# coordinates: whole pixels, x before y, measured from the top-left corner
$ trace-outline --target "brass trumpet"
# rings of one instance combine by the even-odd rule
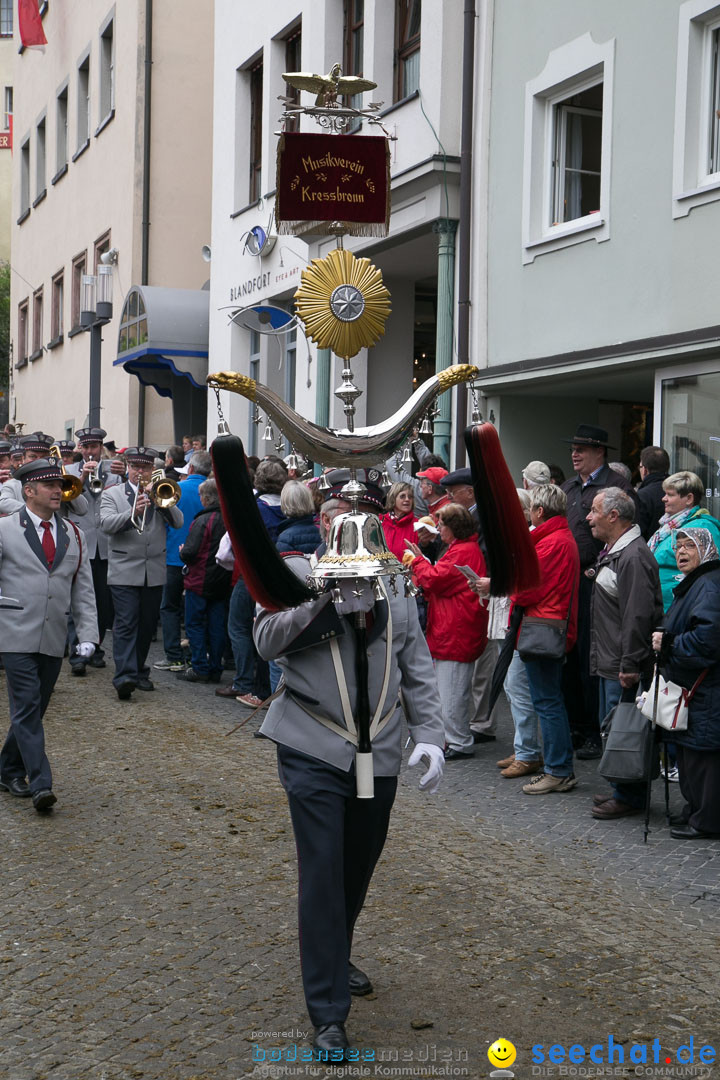
[[[83,481],[78,477],[73,476],[67,473],[58,444],[53,444],[50,449],[48,455],[50,459],[57,459],[59,465],[62,473],[62,502],[69,502],[75,500],[78,496],[82,494],[83,485]]]
[[[131,514],[131,521],[135,529],[140,533],[144,533],[147,506],[143,508],[139,521],[136,517],[138,499],[140,494],[145,494],[153,505],[162,510],[171,508],[176,505],[181,496],[181,490],[179,484],[165,476],[164,469],[153,470],[149,484],[140,479],[138,483]]]

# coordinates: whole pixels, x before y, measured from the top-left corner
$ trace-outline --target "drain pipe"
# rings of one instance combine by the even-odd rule
[[[142,220],[141,231],[141,285],[149,285],[150,196],[151,144],[152,65],[153,45],[153,0],[145,0],[145,36],[143,158]],[[138,402],[138,445],[144,445],[145,435],[146,387],[141,381]]]
[[[470,281],[472,217],[473,141],[473,117],[476,7],[475,0],[465,0],[464,10],[463,61],[461,119],[461,150],[458,241],[458,305],[457,328],[457,363],[469,364]],[[455,463],[462,465],[467,458],[463,435],[467,422],[467,386],[462,382],[456,389],[455,434]]]

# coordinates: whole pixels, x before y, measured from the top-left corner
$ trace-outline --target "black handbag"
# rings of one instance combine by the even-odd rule
[[[659,758],[655,745],[655,736],[650,722],[637,707],[634,701],[620,701],[611,711],[602,723],[602,733],[604,748],[598,767],[599,774],[612,783],[646,782],[659,776]]]
[[[565,658],[569,616],[572,609],[575,588],[573,584],[568,611],[568,618],[559,619],[524,615],[517,641],[517,650],[522,660],[550,660],[559,661]]]

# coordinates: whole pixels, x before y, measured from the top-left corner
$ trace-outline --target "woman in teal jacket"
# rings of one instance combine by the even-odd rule
[[[664,611],[668,610],[673,600],[673,590],[683,576],[678,570],[675,555],[675,538],[679,529],[700,528],[708,529],[716,546],[720,551],[720,522],[701,506],[705,491],[702,481],[695,473],[680,470],[663,481],[665,512],[658,529],[647,543],[658,563]]]

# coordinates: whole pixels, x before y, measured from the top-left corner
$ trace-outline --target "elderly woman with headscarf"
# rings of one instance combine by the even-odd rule
[[[696,839],[720,836],[720,663],[720,557],[710,529],[695,527],[677,530],[675,540],[677,567],[683,578],[673,591],[674,598],[665,618],[665,631],[653,633],[652,647],[660,654],[660,670],[665,678],[689,689],[697,686],[689,705],[687,730],[672,733],[672,740],[676,744],[680,786],[686,804],[680,818],[672,820],[671,836],[678,839]],[[704,671],[704,679],[695,686]]]
[[[697,527],[709,530],[716,546],[720,551],[720,523],[701,505],[705,495],[705,488],[701,479],[693,472],[681,471],[668,476],[663,482],[665,514],[660,518],[659,529],[648,539],[648,545],[658,564],[663,600],[663,607],[666,612],[673,601],[673,590],[679,579],[675,555],[675,538],[680,528]]]

